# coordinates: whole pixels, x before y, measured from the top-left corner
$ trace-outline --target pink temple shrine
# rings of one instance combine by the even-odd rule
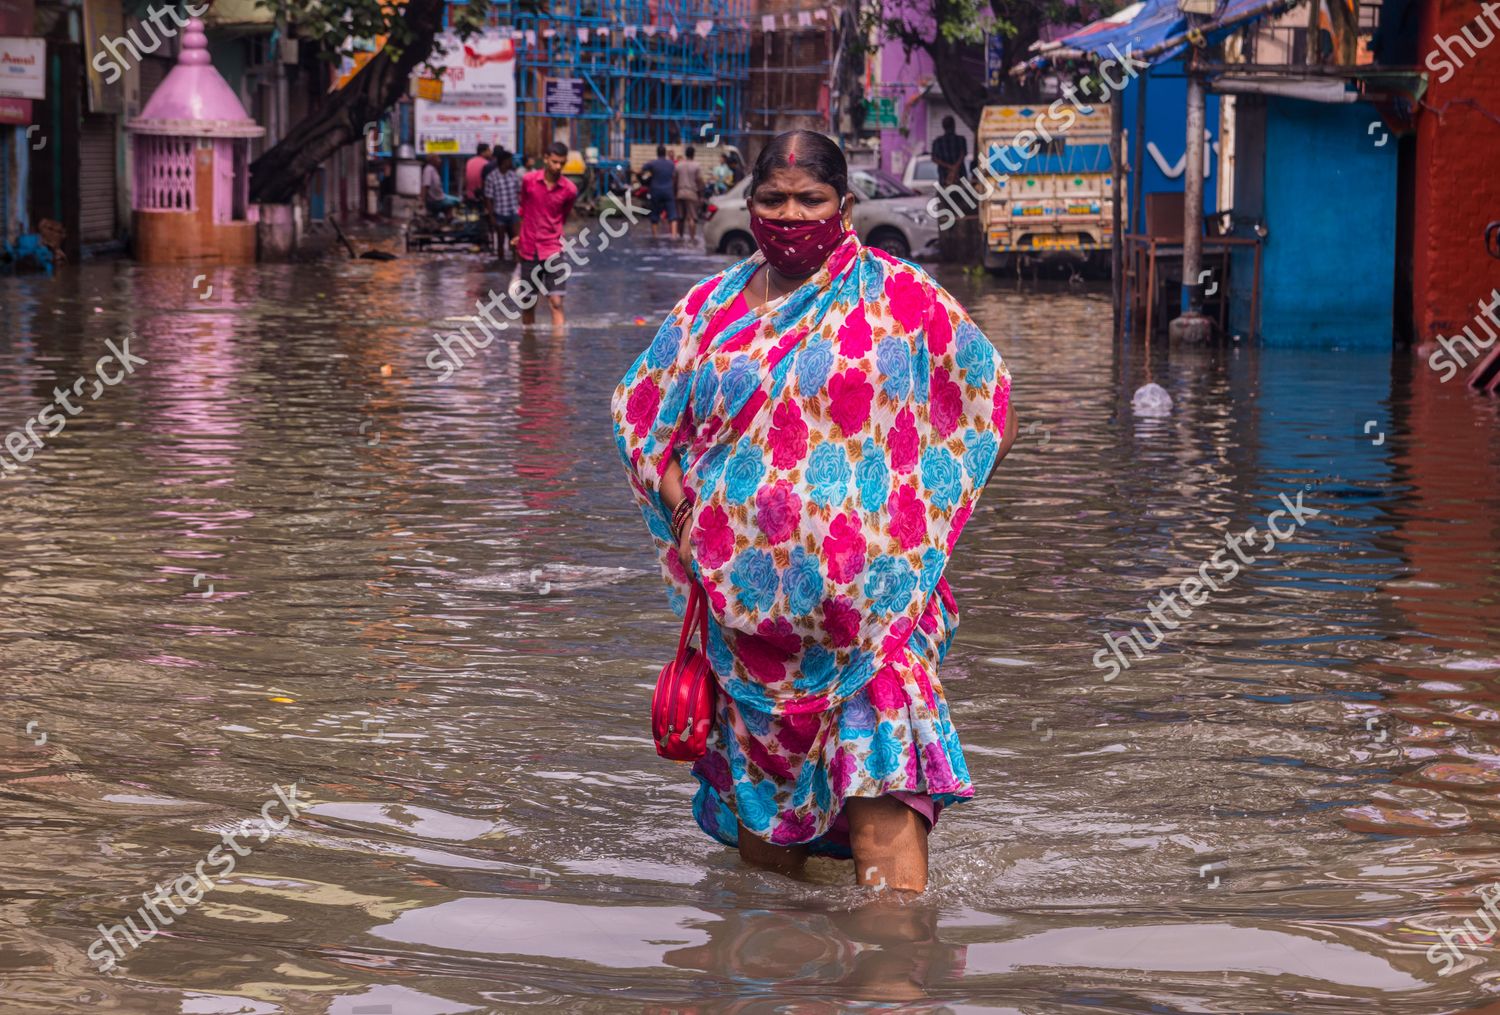
[[[249,200],[249,140],[263,135],[265,130],[249,117],[239,99],[211,63],[201,20],[190,19],[184,31],[179,61],[152,95],[140,116],[126,123],[132,136],[135,176],[133,211],[134,257],[146,263],[250,263],[256,260],[256,216]]]

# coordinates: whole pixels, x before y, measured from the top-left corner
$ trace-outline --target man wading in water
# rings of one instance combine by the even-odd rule
[[[561,174],[568,155],[567,146],[555,141],[545,151],[542,169],[529,172],[522,179],[520,191],[520,229],[514,245],[519,261],[520,278],[530,282],[537,292],[547,294],[554,331],[561,330],[565,323],[563,286],[570,269],[561,263],[563,228],[578,195],[577,187]],[[534,324],[534,301],[523,310],[523,323],[528,326]]]

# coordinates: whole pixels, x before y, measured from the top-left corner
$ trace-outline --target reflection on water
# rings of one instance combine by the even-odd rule
[[[220,270],[211,301],[191,289],[192,271],[100,263],[51,279],[0,279],[0,431],[9,434],[130,330],[150,363],[76,417],[0,489],[4,542],[4,866],[0,929],[5,1009],[292,1013],[911,1011],[1453,1011],[1497,1003],[1500,968],[1489,945],[1455,936],[1499,879],[1500,781],[1500,425],[1495,408],[1397,354],[1112,346],[1102,294],[1029,292],[952,275],[951,284],[1010,360],[1025,432],[966,536],[952,579],[965,622],[944,674],[980,797],[946,815],[933,845],[934,889],[914,906],[865,908],[843,865],[820,860],[801,883],[746,869],[692,826],[686,771],[656,758],[646,737],[649,685],[675,631],[608,433],[608,393],[666,308],[717,261],[643,243],[574,276],[566,337],[506,335],[444,384],[423,364],[434,338],[498,280],[462,256]],[[281,784],[297,778],[316,805],[106,978],[83,951],[159,882],[188,870]],[[1113,682],[1090,662],[1106,638],[1139,624],[1154,596],[1199,569],[1232,526],[1262,525],[1280,495],[1308,487],[1315,518],[1216,593]],[[1162,418],[1133,415],[1130,395],[1149,379],[1168,388],[1176,408]]]

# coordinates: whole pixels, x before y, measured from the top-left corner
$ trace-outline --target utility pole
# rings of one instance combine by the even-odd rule
[[[1184,249],[1180,315],[1169,323],[1169,336],[1174,339],[1199,342],[1208,340],[1212,334],[1212,322],[1202,313],[1203,209],[1203,172],[1205,152],[1205,83],[1197,46],[1189,51],[1187,61],[1186,146],[1184,180]],[[1191,11],[1195,0],[1179,0],[1180,5],[1186,12],[1190,23],[1201,19]]]
[[[1112,302],[1114,310],[1114,326],[1116,339],[1122,334],[1124,316],[1123,311],[1123,245],[1122,200],[1123,195],[1122,178],[1126,170],[1123,134],[1123,96],[1119,92],[1110,96],[1110,116],[1112,234],[1111,250]]]

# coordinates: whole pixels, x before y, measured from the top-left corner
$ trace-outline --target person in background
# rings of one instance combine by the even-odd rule
[[[394,160],[383,158],[377,161],[378,181],[378,191],[381,214],[390,215],[390,204],[396,193],[396,176]]]
[[[509,154],[502,144],[496,144],[491,150],[489,160],[482,169],[480,176],[480,184],[479,193],[483,197],[485,185],[490,175],[498,169],[502,153]],[[512,160],[512,169],[514,164]]]
[[[520,224],[515,246],[521,277],[548,296],[554,331],[559,331],[565,324],[563,287],[571,268],[563,258],[556,258],[551,269],[545,262],[562,252],[563,226],[578,196],[577,186],[561,174],[569,154],[567,146],[558,141],[548,146],[542,161],[544,168],[527,173],[521,180],[519,204]],[[523,323],[529,326],[534,322],[534,301],[523,313]]]
[[[521,178],[513,167],[513,155],[502,147],[497,147],[492,167],[484,179],[483,194],[495,235],[495,250],[499,260],[508,260],[515,247],[514,240],[519,224]],[[507,252],[507,245],[512,249]]]
[[[954,116],[944,116],[942,123],[945,132],[932,142],[931,153],[933,161],[938,167],[940,184],[945,187],[955,185],[961,177],[967,154],[967,139],[956,133]]]
[[[719,164],[714,167],[713,174],[714,179],[713,184],[716,193],[721,194],[726,192],[734,183],[734,173],[727,152],[720,155]]]
[[[696,240],[696,223],[703,190],[701,168],[695,160],[695,148],[690,145],[685,148],[684,158],[675,165],[675,196],[678,213],[678,235],[689,240]]]
[[[432,215],[446,216],[454,207],[460,203],[460,199],[446,193],[440,169],[441,157],[435,153],[429,153],[426,157],[426,163],[423,169],[422,182],[422,192],[427,212]]]
[[[667,151],[664,145],[658,145],[656,150],[657,158],[646,164],[642,174],[648,185],[649,217],[653,239],[658,236],[658,222],[665,216],[669,236],[675,236],[675,222],[677,215],[675,204],[675,178],[676,168],[673,162],[667,158]]]
[[[476,154],[468,159],[465,165],[465,180],[464,197],[471,202],[478,201],[482,192],[483,172],[490,159],[490,146],[485,143],[479,143],[476,148]]]
[[[500,153],[504,150],[502,145],[497,143],[491,150],[489,158],[480,172],[479,204],[491,247],[499,257],[502,241],[498,235],[491,208],[491,201],[487,194],[487,182],[498,167]]]

